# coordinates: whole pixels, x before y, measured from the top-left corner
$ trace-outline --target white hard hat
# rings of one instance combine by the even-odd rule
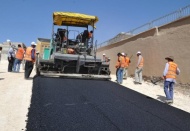
[[[137,54],[141,54],[140,50],[139,52],[138,50]]]
[[[8,38],[7,41],[8,43],[11,42]]]
[[[122,52],[121,54],[124,56],[125,56],[125,53]]]
[[[31,42],[31,45],[38,45],[34,42]]]
[[[106,55],[104,52],[103,55]]]

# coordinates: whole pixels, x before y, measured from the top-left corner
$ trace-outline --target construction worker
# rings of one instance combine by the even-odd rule
[[[81,34],[78,34],[76,38],[77,42],[82,42],[82,34],[84,33],[79,33]]]
[[[125,67],[123,73],[123,79],[127,79],[128,75],[128,69],[130,61],[129,57],[127,57],[127,53],[124,53]]]
[[[15,72],[19,72],[20,68],[20,65],[23,59],[25,51],[24,50],[21,46],[22,45],[18,44],[18,49],[15,50],[17,50],[15,58],[13,71]]]
[[[109,57],[105,57],[105,62],[107,62],[107,64],[110,60],[110,58]]]
[[[25,70],[25,61],[27,60],[23,59],[22,62],[22,69]],[[24,49],[24,52],[26,52],[26,47],[22,48]],[[25,53],[24,54],[25,56]]]
[[[8,45],[9,43],[8,57],[8,63],[9,61],[8,68],[8,72],[12,72],[15,58],[15,50],[13,49],[13,45],[12,45],[10,40],[7,40]]]
[[[32,71],[34,66],[35,60],[36,54],[35,56],[36,52],[35,47],[36,47],[36,43],[35,42],[31,42],[31,47],[28,47],[26,50],[25,56],[24,59],[26,60],[25,65],[25,79],[29,79],[29,77]]]
[[[106,62],[106,54],[104,52],[103,55],[102,62]]]
[[[176,82],[176,75],[179,75],[180,71],[176,63],[172,62],[174,61],[174,57],[173,56],[170,56],[165,58],[168,62],[166,63],[165,68],[163,74],[163,79],[165,80],[164,83],[164,90],[166,97],[166,103],[168,104],[173,103],[173,93],[174,85]]]
[[[93,31],[90,31],[88,37],[89,39],[93,37]]]
[[[121,54],[119,57],[118,65],[117,78],[117,82],[118,84],[122,84],[123,80],[123,72],[125,65],[124,55],[126,54],[122,53]]]
[[[134,83],[137,84],[142,84],[142,73],[144,62],[144,60],[142,56],[140,51],[138,51],[137,54],[138,60],[135,71],[135,79]]]
[[[121,53],[118,53],[117,56],[118,57],[117,60],[115,67],[116,69],[116,82],[118,80],[117,71],[118,73],[119,65],[119,58],[121,55]]]
[[[1,62],[1,57],[2,47],[0,47],[0,60]]]

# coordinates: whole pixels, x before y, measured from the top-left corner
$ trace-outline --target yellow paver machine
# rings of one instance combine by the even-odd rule
[[[110,71],[108,62],[104,62],[96,56],[97,46],[97,39],[94,44],[94,37],[95,25],[98,21],[98,17],[84,14],[69,12],[53,12],[53,18],[52,37],[50,43],[50,48],[45,48],[42,55],[37,54],[36,65],[36,75],[55,76],[59,76],[73,78],[101,79],[110,80]]]

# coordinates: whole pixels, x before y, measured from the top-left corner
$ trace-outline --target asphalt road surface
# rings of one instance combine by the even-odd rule
[[[113,82],[107,81],[88,80],[72,79],[51,78],[43,77],[36,77],[33,81],[33,88],[32,93],[31,104],[29,109],[27,125],[26,127],[27,131],[134,131],[176,131],[181,130],[190,131],[190,114],[181,110],[155,100],[117,84]]]

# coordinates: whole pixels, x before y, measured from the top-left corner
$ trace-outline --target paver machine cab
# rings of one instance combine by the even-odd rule
[[[76,13],[68,12],[53,12],[53,22],[52,37],[50,43],[50,48],[44,48],[43,54],[37,54],[36,63],[36,75],[55,76],[60,76],[72,78],[79,78],[98,79],[102,79],[109,80],[110,76],[109,63],[105,62],[102,62],[102,60],[96,56],[97,45],[97,41],[93,44],[95,24],[98,20],[98,17],[94,16]],[[89,29],[91,26],[92,30],[90,32]]]

